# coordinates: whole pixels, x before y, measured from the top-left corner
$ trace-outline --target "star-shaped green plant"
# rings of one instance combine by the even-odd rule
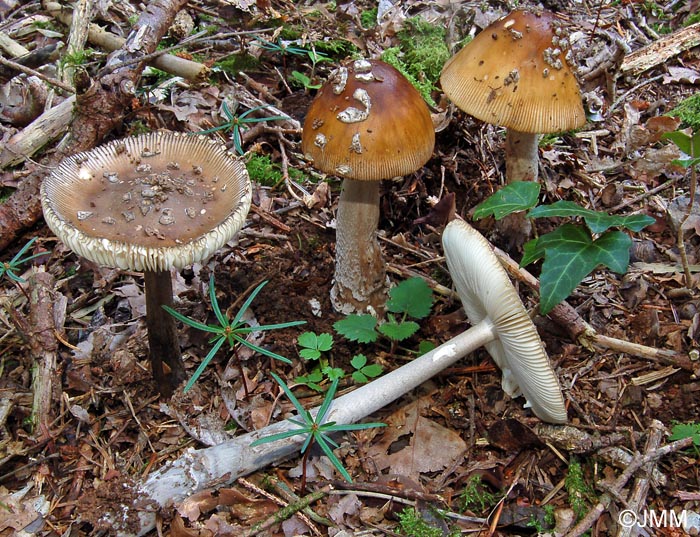
[[[220,309],[216,295],[213,273],[209,282],[209,294],[212,308],[219,324],[213,325],[206,324],[184,316],[168,306],[162,306],[166,311],[185,324],[197,329],[214,334],[210,342],[213,346],[184,388],[184,393],[190,389],[210,362],[218,350],[227,342],[232,350],[239,344],[243,345],[266,356],[291,364],[291,361],[287,358],[250,342],[245,337],[252,332],[265,331],[287,328],[303,324],[307,321],[294,321],[269,325],[257,326],[249,326],[242,319],[245,312],[261,290],[268,282],[264,281],[257,286],[248,297],[231,321]]]
[[[328,435],[332,433],[387,426],[383,423],[371,423],[337,424],[333,422],[323,423],[337,390],[339,379],[333,380],[315,417],[307,410],[301,404],[281,378],[271,371],[273,377],[297,410],[301,419],[290,418],[289,421],[299,428],[261,438],[253,442],[251,446],[272,442],[299,435],[307,435],[301,449],[303,457],[302,489],[305,489],[306,465],[311,445],[315,442],[320,448],[347,482],[352,482],[351,477],[333,451],[332,446],[337,448],[338,444]]]
[[[36,236],[24,245],[10,261],[6,262],[0,262],[0,278],[6,276],[15,283],[23,283],[26,281],[15,273],[20,270],[23,264],[35,258],[46,255],[46,252],[43,252],[25,257],[22,256],[29,250],[36,240]]]
[[[222,130],[232,132],[232,138],[235,149],[238,154],[243,155],[241,131],[242,127],[247,124],[257,123],[266,121],[285,120],[290,119],[285,116],[272,116],[260,118],[258,117],[248,117],[253,113],[261,109],[267,108],[267,105],[256,106],[238,115],[231,111],[226,101],[222,101],[222,107],[223,111],[228,121],[216,127],[199,132],[198,134],[207,134]]]

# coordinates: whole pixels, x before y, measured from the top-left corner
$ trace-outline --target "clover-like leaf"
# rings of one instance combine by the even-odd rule
[[[394,341],[402,341],[407,339],[417,332],[420,327],[418,324],[412,321],[407,321],[399,322],[394,319],[390,319],[390,320],[378,326],[378,330],[384,335]]]
[[[399,313],[404,313],[414,318],[420,319],[429,316],[432,307],[433,299],[432,292],[426,281],[419,277],[414,277],[402,281],[396,286],[389,291],[389,298],[386,303],[386,307],[390,312]]]
[[[531,181],[516,181],[505,186],[497,191],[483,202],[476,206],[473,213],[473,219],[478,220],[493,215],[497,221],[511,213],[527,210],[535,206],[538,200],[540,189],[539,183]]]
[[[367,314],[352,314],[343,319],[335,322],[333,326],[338,333],[351,341],[355,341],[361,343],[367,343],[376,341],[378,334],[375,329],[377,324],[377,319],[371,315]]]

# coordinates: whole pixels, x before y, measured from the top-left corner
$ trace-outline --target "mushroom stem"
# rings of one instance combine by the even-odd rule
[[[178,459],[149,475],[138,487],[141,495],[138,506],[148,506],[148,512],[141,512],[142,533],[151,529],[155,521],[155,512],[152,508],[154,500],[161,508],[173,505],[195,492],[223,482],[231,482],[245,475],[289,457],[299,450],[306,437],[299,435],[275,442],[250,446],[254,440],[298,428],[287,419],[212,447],[196,450],[188,450]],[[488,318],[425,354],[395,370],[334,400],[326,419],[341,424],[354,423],[365,418],[431,378],[469,353],[498,337],[493,324]],[[309,411],[315,416],[319,407]]]
[[[343,182],[336,218],[336,260],[335,279],[331,292],[331,300],[336,311],[344,314],[365,313],[382,314],[386,300],[387,280],[386,267],[376,233],[379,220],[380,181],[365,181],[346,178]]]
[[[171,275],[169,271],[144,271],[144,277],[146,304],[146,317],[149,346],[149,355],[153,376],[162,396],[169,397],[186,376],[178,339],[175,319],[162,308],[163,304],[173,308],[173,293]],[[163,362],[168,366],[169,371],[164,371]]]
[[[537,181],[538,177],[538,148],[539,134],[521,132],[507,128],[505,146],[506,172],[506,177],[508,184],[517,181]]]

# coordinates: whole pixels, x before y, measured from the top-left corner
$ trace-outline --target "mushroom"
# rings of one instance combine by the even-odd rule
[[[544,11],[536,13],[517,10],[488,26],[446,63],[441,74],[441,87],[458,108],[482,121],[506,127],[506,177],[508,182],[538,179],[538,134],[566,131],[583,125],[586,120],[578,84],[568,62],[570,54],[567,34],[553,13]]]
[[[343,66],[333,72],[329,80],[319,91],[307,112],[302,135],[302,151],[318,170],[344,178],[336,218],[336,265],[331,297],[334,308],[341,313],[365,312],[378,313],[383,311],[386,298],[387,280],[385,264],[376,235],[379,218],[380,180],[408,174],[420,168],[432,155],[435,138],[430,112],[418,91],[393,67],[381,61],[360,59]]]
[[[503,373],[502,386],[505,392],[513,398],[523,394],[536,416],[547,422],[562,423],[566,421],[567,415],[560,386],[536,329],[506,273],[487,240],[462,219],[452,219],[445,228],[442,239],[447,266],[470,323],[475,327],[487,323],[495,338],[484,345]]]
[[[64,159],[41,185],[41,200],[45,220],[54,233],[74,252],[101,265],[144,273],[149,354],[153,374],[161,394],[169,396],[185,376],[174,319],[161,306],[174,303],[170,269],[184,267],[207,258],[234,236],[244,223],[251,203],[251,185],[245,166],[218,143],[203,136],[190,136],[164,131],[114,141]],[[164,371],[163,360],[170,370]]]

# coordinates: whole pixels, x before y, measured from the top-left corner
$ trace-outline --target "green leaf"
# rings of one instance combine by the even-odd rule
[[[420,327],[417,323],[410,321],[396,322],[394,319],[379,326],[378,329],[383,335],[395,341],[402,341],[412,336]]]
[[[476,220],[492,215],[499,220],[511,213],[528,210],[536,205],[540,191],[540,187],[539,183],[530,181],[517,181],[507,185],[500,189],[476,207],[473,213],[473,218]]]
[[[362,368],[361,371],[362,373],[371,378],[375,378],[379,376],[383,373],[383,369],[381,365],[377,364],[371,364]]]
[[[306,360],[318,360],[322,354],[318,350],[311,348],[305,348],[298,351],[301,357]]]
[[[222,336],[217,339],[215,344],[198,367],[195,372],[186,384],[182,392],[186,393],[194,384],[207,366],[213,358],[216,353],[227,339]]]
[[[353,380],[354,380],[356,384],[363,384],[368,382],[369,380],[370,379],[359,370],[357,370],[353,372],[351,376]]]
[[[672,131],[674,132],[669,132],[662,135],[661,139],[672,141],[682,152],[691,157],[700,157],[700,134],[696,133],[691,136],[681,131]]]
[[[377,323],[377,319],[371,315],[367,314],[358,315],[352,314],[343,319],[335,322],[333,326],[338,333],[351,341],[355,341],[361,343],[367,343],[376,341],[378,335],[375,329]]]
[[[297,340],[299,345],[308,349],[317,349],[317,335],[313,332],[304,332],[298,336]]]
[[[323,372],[329,380],[333,381],[342,379],[345,375],[345,371],[342,368],[327,366],[323,368]]]
[[[396,313],[404,313],[414,318],[420,319],[428,316],[431,310],[433,301],[432,291],[426,282],[422,278],[414,277],[403,281],[389,291],[389,298],[386,303],[386,306],[389,311]]]
[[[552,232],[526,244],[526,251],[534,247],[538,254],[544,250],[544,261],[540,278],[540,309],[543,314],[547,313],[557,304],[566,298],[583,279],[599,265],[603,265],[618,273],[625,273],[629,262],[629,249],[632,241],[625,233],[618,231],[610,231],[594,240],[586,228],[572,224],[566,224]]]
[[[367,361],[367,357],[363,354],[358,354],[354,356],[353,357],[350,363],[354,369],[359,370],[366,365]]]
[[[431,341],[427,340],[423,340],[419,342],[418,351],[418,356],[421,356],[431,351],[436,348],[436,344]]]
[[[328,333],[322,333],[318,335],[318,340],[317,349],[323,352],[327,352],[332,348],[333,344],[333,336]]]
[[[672,434],[669,438],[670,441],[674,441],[692,437],[694,446],[700,446],[700,424],[694,423],[679,423],[674,425],[671,429]]]
[[[586,209],[573,202],[565,201],[559,201],[549,205],[542,205],[534,208],[528,213],[528,217],[532,218],[553,217],[583,217],[593,233],[602,233],[611,227],[617,227],[626,228],[636,232],[655,222],[654,218],[644,215],[628,215],[624,216],[608,215],[607,213]]]

